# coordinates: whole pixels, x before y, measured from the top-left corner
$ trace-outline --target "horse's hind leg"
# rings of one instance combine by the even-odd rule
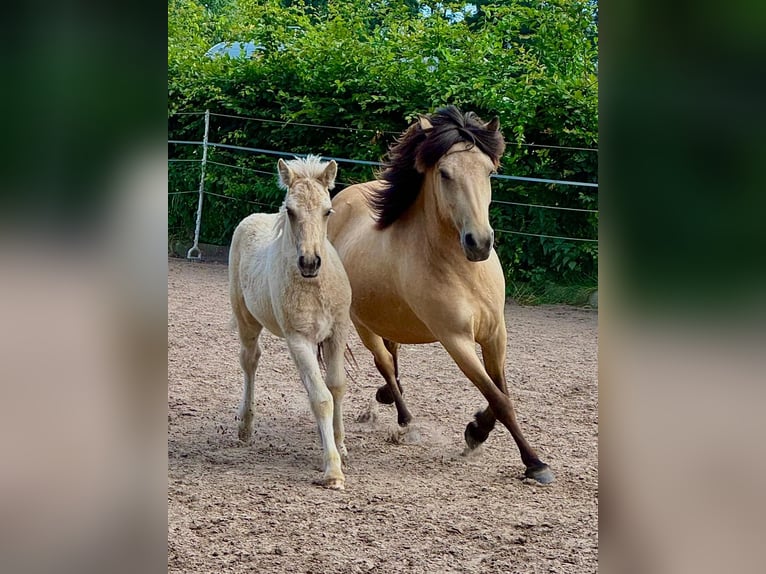
[[[403,395],[403,388],[402,388],[399,376],[398,359],[399,343],[385,339],[383,339],[384,345],[391,355],[393,360],[394,372],[395,380],[401,394]],[[378,388],[376,394],[376,400],[383,404],[392,404],[396,401],[387,383]],[[381,372],[385,378],[387,376]]]
[[[291,355],[299,371],[301,379],[308,394],[309,401],[318,426],[323,449],[324,469],[324,477],[316,483],[328,488],[337,489],[343,489],[346,481],[341,469],[341,459],[335,441],[335,435],[333,425],[334,403],[333,396],[321,376],[316,354],[316,346],[304,338],[292,336],[286,339]],[[328,356],[328,369],[332,360]]]
[[[358,334],[363,343],[373,355],[376,368],[385,379],[389,391],[397,408],[398,420],[398,424],[403,427],[409,424],[412,420],[412,416],[403,400],[401,391],[396,380],[396,370],[393,356],[386,346],[383,339],[359,323],[355,323]]]
[[[327,371],[326,376],[326,385],[333,397],[333,427],[335,444],[342,458],[345,459],[347,455],[347,450],[344,443],[345,434],[343,420],[342,404],[346,388],[346,379],[344,361],[344,355],[347,337],[345,332],[338,332],[322,343]]]
[[[238,328],[240,340],[240,364],[244,374],[243,395],[238,410],[237,417],[239,421],[238,432],[239,439],[244,442],[248,441],[252,433],[252,425],[254,416],[253,407],[254,380],[261,352],[259,338],[263,327],[253,319],[246,321],[238,318]]]

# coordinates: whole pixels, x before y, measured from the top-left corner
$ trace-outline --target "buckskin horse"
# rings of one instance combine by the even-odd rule
[[[498,419],[510,432],[519,449],[526,476],[545,484],[554,481],[553,473],[524,438],[509,397],[504,370],[507,338],[504,316],[505,278],[493,245],[494,233],[489,221],[490,177],[498,166],[505,148],[497,117],[485,123],[473,112],[464,113],[449,105],[413,123],[390,149],[379,180],[349,186],[335,196],[332,203],[335,212],[328,224],[328,234],[346,269],[352,289],[351,319],[364,345],[373,354],[375,365],[387,383],[376,391],[377,401],[396,405],[399,425],[405,427],[413,419],[402,396],[398,370],[398,345],[440,342],[460,368],[485,397],[489,405],[468,424],[463,435],[470,450],[484,442]],[[481,346],[483,363],[476,354],[475,343]]]

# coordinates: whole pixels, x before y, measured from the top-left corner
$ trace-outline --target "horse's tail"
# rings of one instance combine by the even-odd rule
[[[359,370],[358,364],[349,345],[347,343],[344,350],[344,368],[346,376],[353,382],[356,383],[356,379],[353,375],[354,372]],[[317,346],[317,359],[322,370],[326,373],[326,363],[324,359],[323,348],[323,343],[320,342]],[[353,369],[349,368],[350,365]]]

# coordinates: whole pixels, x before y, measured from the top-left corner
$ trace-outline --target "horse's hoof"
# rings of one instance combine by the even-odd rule
[[[525,476],[535,480],[541,484],[550,484],[555,480],[555,476],[547,464],[542,463],[540,466],[526,468]]]
[[[345,490],[345,478],[339,478],[335,477],[333,478],[325,478],[314,480],[313,484],[329,489],[334,490]]]
[[[397,421],[399,426],[403,428],[407,427],[410,423],[412,420],[412,416],[408,413],[403,416],[399,416]]]
[[[388,386],[389,385],[383,385],[377,389],[375,397],[377,401],[382,404],[393,404],[395,401],[392,393]]]
[[[473,450],[485,442],[489,435],[489,431],[480,427],[476,421],[472,421],[467,424],[464,433],[464,438],[468,449]]]

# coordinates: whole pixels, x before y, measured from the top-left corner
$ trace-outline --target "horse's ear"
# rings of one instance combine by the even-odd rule
[[[333,189],[335,185],[335,178],[337,174],[337,164],[335,160],[331,160],[326,166],[322,175],[321,180],[325,186],[329,189]]]
[[[418,121],[420,128],[424,131],[429,130],[433,128],[433,126],[429,120],[426,116],[419,116]]]
[[[287,164],[281,157],[278,161],[278,169],[280,185],[287,190],[292,182],[292,172]]]
[[[499,120],[498,116],[496,116],[485,125],[485,129],[489,130],[490,131],[497,131],[499,128],[500,123]]]

